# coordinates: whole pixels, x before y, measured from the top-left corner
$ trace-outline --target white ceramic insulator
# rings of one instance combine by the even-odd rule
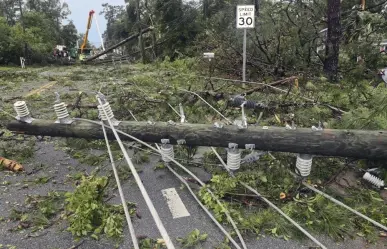
[[[241,160],[241,153],[239,150],[235,149],[229,149],[227,153],[227,168],[231,170],[237,170],[240,168]]]
[[[109,103],[107,101],[106,103],[102,105],[98,105],[99,117],[104,121],[108,120],[108,118],[110,119],[114,118],[114,115]],[[107,116],[106,116],[104,111],[103,110],[104,108],[107,114]]]
[[[69,115],[66,104],[63,101],[62,103],[56,104],[54,106],[55,113],[57,114],[57,118],[59,119],[63,119],[69,117]]]
[[[296,167],[296,172],[305,177],[310,175],[313,160],[312,156],[308,155],[299,155],[297,156]],[[298,173],[297,171],[298,169]]]
[[[162,145],[160,149],[162,154],[162,160],[167,163],[170,162],[171,162],[171,160],[170,158],[174,159],[174,150],[173,145],[167,144],[163,144],[165,145]]]
[[[17,115],[18,116],[22,118],[22,117],[26,117],[30,115],[30,113],[26,104],[25,101],[16,101],[18,102],[14,103],[14,110],[16,111]]]
[[[382,180],[379,178],[375,176],[370,174],[371,173],[366,172],[363,177],[363,179],[364,179],[371,183],[377,187],[379,188],[384,187],[384,180]]]

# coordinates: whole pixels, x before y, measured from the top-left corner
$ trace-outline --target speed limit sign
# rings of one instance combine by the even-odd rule
[[[239,29],[254,28],[255,26],[255,6],[253,5],[238,5],[237,8],[237,20],[236,18],[237,24],[237,28]]]

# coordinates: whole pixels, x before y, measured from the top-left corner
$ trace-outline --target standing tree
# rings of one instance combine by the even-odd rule
[[[104,10],[99,15],[103,14],[107,22],[107,27],[103,35],[104,36],[105,44],[106,46],[110,46],[115,44],[122,40],[128,36],[130,32],[129,31],[127,17],[125,9],[123,6],[113,6],[106,3],[102,5]]]
[[[61,37],[64,42],[64,45],[69,48],[73,47],[76,45],[78,37],[78,33],[73,21],[70,21],[68,24],[63,26],[61,34]]]
[[[259,17],[259,7],[260,5],[259,0],[254,0],[255,12],[256,17]]]
[[[340,0],[328,0],[327,13],[328,20],[327,21],[328,30],[326,42],[326,46],[325,55],[326,57],[324,61],[324,71],[328,77],[329,81],[337,81],[339,57],[341,34],[340,12],[341,4]]]
[[[16,24],[16,9],[17,9],[19,5],[19,1],[17,0],[3,0],[1,1],[0,2],[0,16],[4,16],[5,17],[8,24],[12,26]]]
[[[136,0],[136,17],[138,29],[138,33],[140,34],[138,38],[139,45],[141,56],[142,63],[145,64],[146,61],[145,56],[144,44],[143,39],[141,23],[140,8],[140,0]]]
[[[202,2],[203,8],[203,15],[204,19],[207,19],[209,16],[209,0],[203,0],[203,4]]]

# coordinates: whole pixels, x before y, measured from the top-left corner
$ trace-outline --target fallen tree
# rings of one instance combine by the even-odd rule
[[[162,139],[169,139],[171,144],[177,144],[177,140],[185,139],[187,145],[198,146],[228,147],[229,142],[239,144],[239,148],[245,148],[245,144],[255,144],[256,150],[275,151],[319,155],[341,157],[348,157],[370,159],[387,159],[387,131],[354,130],[339,130],[327,129],[319,131],[315,131],[309,128],[300,128],[293,130],[288,130],[282,127],[267,127],[250,126],[246,129],[241,130],[234,126],[227,125],[222,128],[216,128],[212,125],[206,124],[171,124],[164,122],[158,122],[154,124],[150,124],[146,122],[138,122],[122,121],[116,128],[146,142],[156,143],[160,143]],[[56,137],[70,137],[92,139],[104,139],[103,133],[100,125],[91,123],[86,121],[76,120],[70,125],[54,123],[54,121],[37,119],[30,123],[23,123],[15,120],[6,124],[7,129],[16,133],[28,135],[36,135]],[[114,134],[108,129],[108,138],[114,140]],[[128,137],[120,136],[124,140],[130,140]]]
[[[93,60],[105,54],[106,54],[116,48],[123,45],[124,44],[132,40],[138,38],[136,37],[140,36],[140,32],[129,37],[114,45],[108,48],[102,52],[96,55],[89,57],[91,58],[86,59],[86,62],[92,61]],[[146,33],[154,29],[152,28],[154,27],[147,27],[141,31],[142,34]]]

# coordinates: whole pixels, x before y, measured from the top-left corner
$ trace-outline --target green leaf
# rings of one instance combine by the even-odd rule
[[[261,175],[263,176],[260,176],[260,180],[265,183],[267,182],[267,177],[265,175]]]
[[[203,241],[207,239],[208,235],[208,234],[205,233],[205,234],[200,235],[200,240]]]
[[[356,234],[361,237],[364,237],[365,235],[363,233],[359,232]]]
[[[372,195],[371,195],[373,200],[381,202],[384,202],[384,200],[380,198],[376,197],[375,197]]]
[[[197,237],[200,235],[200,231],[197,229],[195,229],[192,234]]]
[[[94,234],[93,234],[90,236],[96,240],[100,240],[99,239],[98,235]]]

